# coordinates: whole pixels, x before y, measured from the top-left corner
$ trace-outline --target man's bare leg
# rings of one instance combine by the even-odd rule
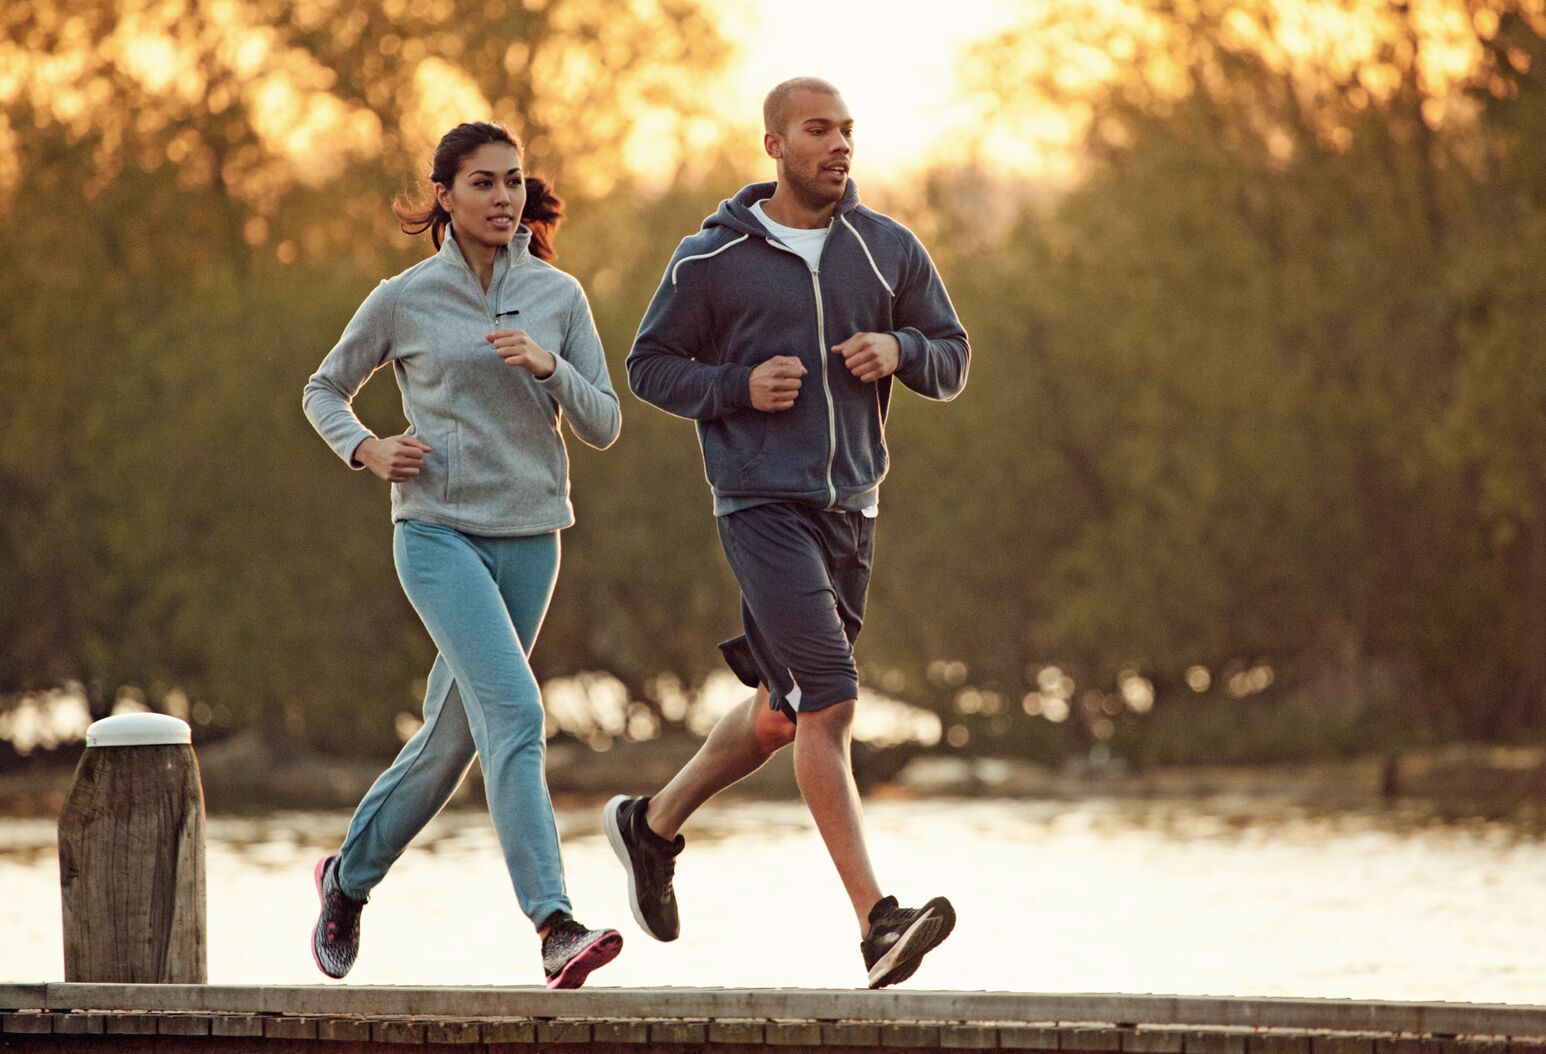
[[[642,929],[657,940],[673,941],[679,936],[680,923],[673,885],[675,859],[685,845],[678,830],[698,807],[722,790],[758,769],[770,756],[793,741],[795,726],[783,713],[768,709],[768,692],[760,686],[757,694],[722,717],[694,756],[658,794],[648,798],[617,795],[604,806],[601,820],[609,842],[628,873],[630,906]]]
[[[783,713],[769,709],[768,689],[760,684],[755,696],[732,709],[718,721],[697,753],[649,802],[645,818],[650,829],[666,840],[674,839],[689,817],[714,795],[754,772],[776,752],[794,740],[796,726]]]
[[[860,799],[852,773],[850,753],[851,727],[856,701],[849,701],[799,715],[795,735],[795,769],[798,785],[846,890],[858,920],[861,937],[868,935],[870,910],[883,898],[867,852]]]

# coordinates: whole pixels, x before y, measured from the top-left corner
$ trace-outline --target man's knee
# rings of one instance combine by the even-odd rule
[[[802,737],[816,736],[837,741],[845,740],[849,737],[856,706],[856,700],[849,700],[818,709],[800,712],[796,729]]]
[[[758,744],[764,753],[771,754],[793,742],[797,726],[783,711],[770,708],[768,691],[765,685],[759,685],[753,704],[756,709],[754,720],[754,730]]]

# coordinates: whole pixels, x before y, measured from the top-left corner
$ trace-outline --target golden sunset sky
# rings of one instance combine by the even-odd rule
[[[562,130],[609,122],[620,131],[621,157],[568,174],[569,186],[599,194],[624,179],[643,186],[668,182],[681,164],[714,154],[728,129],[738,157],[761,160],[761,101],[768,88],[793,75],[819,75],[839,86],[856,120],[855,176],[862,186],[901,183],[930,168],[975,160],[1039,180],[1070,174],[1089,109],[1080,100],[1133,65],[1161,92],[1183,46],[1170,22],[1128,0],[706,0],[732,50],[728,70],[713,73],[647,62],[612,113],[599,113],[589,90],[606,67],[605,49],[580,57],[558,48],[529,58],[517,39],[506,62],[528,62],[545,93],[532,102],[555,132],[549,150],[564,155]],[[168,123],[182,113],[219,112],[241,94],[261,138],[280,156],[297,160],[304,178],[322,181],[350,156],[371,157],[385,147],[378,115],[329,92],[334,74],[265,25],[261,5],[229,0],[205,12],[218,28],[217,55],[239,85],[210,91],[189,55],[182,1],[138,0],[104,40],[92,41],[81,18],[64,21],[59,46],[0,40],[0,110],[20,99],[81,134],[103,124]],[[1375,0],[1257,0],[1225,9],[1224,26],[1235,44],[1260,51],[1272,64],[1357,74],[1371,97],[1378,97],[1400,74],[1374,57],[1391,36],[1391,5]],[[488,117],[493,103],[451,58],[461,50],[446,41],[390,39],[393,50],[419,48],[398,148],[420,159],[455,122]],[[1422,74],[1434,123],[1444,120],[1446,85],[1472,66],[1478,50],[1474,25],[1498,18],[1484,6],[1472,12],[1456,0],[1410,0],[1412,27],[1422,42]],[[139,82],[164,114],[113,113],[115,91],[104,64]],[[21,164],[10,126],[0,115],[0,194],[15,183]],[[602,16],[600,33],[634,33],[624,23]],[[193,147],[178,139],[167,145],[167,156],[178,162]],[[1006,33],[1008,43],[987,56],[973,48]],[[596,8],[578,4],[574,10],[595,21]],[[681,111],[684,97],[697,102],[695,114]],[[1039,90],[1050,83],[1061,102]],[[323,23],[333,9],[319,4]]]
[[[724,31],[741,51],[730,74],[733,89],[720,113],[760,129],[761,100],[769,87],[792,76],[811,75],[828,79],[840,89],[856,121],[855,177],[862,182],[903,178],[951,155],[974,116],[961,96],[959,75],[967,46],[1013,25],[1029,8],[1028,0],[949,0],[945,3],[916,0],[737,0],[714,6],[724,12]],[[746,9],[742,15],[732,13],[739,2]]]

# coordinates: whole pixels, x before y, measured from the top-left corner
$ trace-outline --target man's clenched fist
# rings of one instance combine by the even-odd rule
[[[898,338],[894,334],[861,332],[854,335],[832,348],[833,353],[843,358],[852,375],[861,382],[871,382],[879,380],[894,373],[899,366],[900,348]]]
[[[753,407],[759,411],[772,412],[787,410],[793,406],[801,386],[801,378],[808,372],[798,358],[793,356],[775,356],[758,365],[752,372],[749,385]]]

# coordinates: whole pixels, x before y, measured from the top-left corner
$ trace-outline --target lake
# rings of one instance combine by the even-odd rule
[[[866,813],[875,863],[884,887],[909,904],[945,893],[957,907],[959,927],[907,984],[910,988],[1300,996],[1539,1003],[1546,998],[1546,845],[1539,837],[1491,823],[1430,824],[1378,812],[1326,814],[1248,800],[1150,802],[946,800],[868,802]],[[639,932],[626,905],[623,875],[600,829],[598,807],[560,809],[570,895],[583,922],[618,926],[627,942],[620,958],[591,979],[596,986],[860,987],[863,983],[857,930],[816,831],[800,803],[735,801],[706,808],[689,828],[676,879],[684,929],[675,944],[657,944]],[[459,809],[438,817],[378,888],[364,915],[361,959],[349,982],[364,984],[530,985],[542,982],[536,938],[516,907],[486,813]],[[207,860],[210,982],[230,984],[320,983],[307,949],[316,907],[311,865],[342,838],[348,814],[291,812],[258,817],[211,816]],[[0,982],[63,979],[55,827],[48,821],[0,820]]]

